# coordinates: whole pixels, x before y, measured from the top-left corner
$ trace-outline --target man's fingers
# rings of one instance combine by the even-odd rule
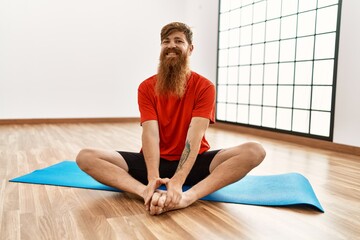
[[[160,208],[164,208],[165,206],[165,202],[167,198],[167,197],[166,193],[165,193],[161,194],[161,195],[158,201],[158,205]]]
[[[170,192],[167,192],[166,199],[164,205],[166,207],[168,207],[172,200],[173,196],[174,195]]]
[[[152,192],[148,191],[146,196],[144,200],[144,204],[146,205],[149,205],[151,199],[153,194]]]

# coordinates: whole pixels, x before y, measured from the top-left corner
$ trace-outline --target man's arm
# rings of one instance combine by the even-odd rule
[[[200,146],[201,141],[209,125],[209,119],[200,117],[193,117],[189,126],[184,149],[181,156],[178,167],[174,175],[167,184],[167,196],[165,206],[171,209],[173,207],[180,201],[182,192],[182,187],[195,162],[196,159],[199,152]]]
[[[142,149],[144,156],[147,168],[148,176],[148,180],[154,179],[159,177],[159,163],[160,159],[159,140],[159,133],[158,122],[155,120],[150,120],[143,123],[142,124]]]
[[[158,122],[155,120],[150,120],[142,123],[142,149],[144,156],[147,169],[148,179],[148,184],[146,189],[144,193],[144,199],[147,210],[148,209],[151,198],[154,192],[161,184],[165,184],[167,180],[160,179],[159,176],[160,152],[159,147],[159,133]]]

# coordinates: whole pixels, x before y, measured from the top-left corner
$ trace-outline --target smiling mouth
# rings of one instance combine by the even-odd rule
[[[176,57],[178,54],[174,52],[170,52],[165,55],[168,57]]]

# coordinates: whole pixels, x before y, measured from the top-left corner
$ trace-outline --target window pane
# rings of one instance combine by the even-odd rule
[[[291,130],[291,116],[292,114],[291,109],[287,109],[279,108],[278,107],[277,112],[276,127],[279,129],[287,130]]]
[[[333,58],[335,53],[335,33],[329,33],[331,34],[326,34],[318,35],[316,36],[315,55],[315,59]]]
[[[227,90],[226,85],[219,85],[217,91],[217,96],[218,102],[226,102],[227,96],[226,97],[227,93]]]
[[[238,65],[239,61],[239,48],[230,48],[229,51],[228,62],[229,66]]]
[[[302,13],[298,15],[298,26],[297,35],[300,36],[313,35],[315,31],[315,21],[316,11],[312,11],[308,12]]]
[[[307,61],[305,62],[298,62],[296,63],[295,78],[295,84],[301,84],[299,85],[306,84],[311,84],[312,80],[312,68],[313,62],[311,61]]]
[[[332,94],[332,87],[330,86],[315,86],[313,87],[312,102],[312,109],[320,110],[329,111],[331,110]]]
[[[315,9],[316,7],[317,0],[299,0],[299,12],[301,12],[309,10]]]
[[[242,6],[245,6],[253,3],[253,0],[242,0],[241,3]]]
[[[238,67],[229,67],[228,70],[228,84],[237,84],[238,82]]]
[[[238,103],[244,104],[248,104],[249,102],[249,91],[250,87],[248,86],[238,86]]]
[[[271,106],[276,106],[277,94],[277,87],[275,86],[264,86],[264,97],[263,101],[264,105]]]
[[[279,84],[293,84],[293,82],[294,76],[293,78],[294,72],[294,63],[280,63],[279,66]]]
[[[317,85],[332,85],[333,81],[333,74],[334,60],[325,60],[321,61],[315,61],[314,64],[314,78],[313,83]]]
[[[253,43],[257,43],[264,42],[265,40],[265,24],[263,21],[262,23],[254,24],[253,27],[253,33],[252,31],[253,36],[252,41]]]
[[[340,1],[338,0],[318,0],[318,6],[319,8],[322,7],[331,5],[336,4]]]
[[[239,84],[249,84],[250,80],[250,66],[240,66],[239,69]]]
[[[250,89],[250,104],[252,104],[261,105],[262,103],[262,87],[260,86],[251,86]]]
[[[276,108],[272,107],[265,107],[263,108],[262,119],[262,126],[271,128],[275,128],[276,114]]]
[[[229,31],[229,33],[228,46],[230,47],[234,47],[239,46],[240,38],[240,29],[238,28],[236,28]]]
[[[267,19],[271,19],[280,17],[281,13],[281,0],[268,0],[267,3]]]
[[[227,82],[227,68],[219,68],[218,71],[218,84],[226,84]]]
[[[234,9],[242,7],[241,6],[241,0],[230,0],[230,5],[231,9]]]
[[[306,37],[298,38],[297,41],[296,56],[296,60],[309,60],[313,59],[313,55],[314,37],[312,36],[310,37]]]
[[[242,8],[241,9],[241,26],[243,26],[248,25],[252,23],[252,5],[248,5],[250,6],[246,6]]]
[[[263,80],[263,65],[254,65],[253,67],[252,65],[251,72],[251,84],[262,84]]]
[[[293,61],[295,57],[295,39],[291,39],[289,40],[284,40],[280,42],[280,61]]]
[[[279,40],[280,28],[280,20],[278,19],[274,19],[276,20],[267,21],[266,24],[266,41],[268,41]]]
[[[229,17],[229,13],[224,13],[220,15],[220,24],[219,28],[220,26],[220,31],[226,30],[229,29],[229,21],[230,23]]]
[[[237,91],[237,86],[235,85],[231,85],[227,87],[227,102],[232,103],[237,103],[237,97],[238,99],[237,94],[238,94]]]
[[[229,11],[230,9],[230,0],[221,0],[220,3],[220,12],[222,12]]]
[[[330,122],[330,117],[331,117],[329,112],[322,112],[312,111],[311,114],[311,122],[310,133],[313,134],[323,136],[329,136]]]
[[[309,86],[295,86],[294,91],[294,108],[309,109],[310,107],[311,91],[311,87]]]
[[[278,89],[278,100],[277,105],[281,107],[292,107],[293,91],[293,87],[291,86],[279,86]]]
[[[264,44],[257,44],[252,46],[252,64],[256,64],[263,63],[264,61]]]
[[[251,48],[251,46],[247,46],[243,47],[240,47],[240,64],[244,65],[245,64],[250,64]]]
[[[216,114],[216,118],[219,120],[226,120],[226,104],[224,103],[218,103],[217,106]]]
[[[298,132],[304,133],[308,133],[309,131],[309,119],[310,115],[309,111],[303,110],[294,110],[293,115],[293,125],[292,130]]]
[[[239,26],[240,22],[240,9],[236,9],[234,10],[229,13],[229,28],[237,28],[235,27]]]
[[[248,122],[248,106],[246,105],[238,105],[238,111],[237,118],[237,122],[247,124]]]
[[[227,121],[236,122],[237,118],[237,105],[235,104],[228,104],[227,106],[226,113],[226,117]]]
[[[250,106],[249,118],[249,122],[250,124],[260,126],[261,124],[261,107],[255,106]]]
[[[282,15],[284,16],[296,13],[297,11],[298,0],[284,0],[286,1],[282,1]]]
[[[248,26],[240,28],[240,45],[246,45],[251,44],[252,29],[251,26]]]
[[[262,1],[254,4],[254,8],[253,21],[254,23],[259,22],[265,21],[266,13],[266,1]]]
[[[222,31],[224,32],[220,32],[219,35],[219,47],[220,49],[225,48],[229,47],[228,46],[229,38],[228,39],[229,32],[227,31]]]
[[[316,31],[317,33],[321,33],[333,31],[336,31],[337,18],[337,14],[338,8],[336,4],[335,6],[319,9],[317,15],[317,24]]]
[[[292,15],[292,16],[282,18],[281,23],[281,39],[290,38],[292,38],[296,36],[296,32],[297,26],[296,28],[297,21],[297,17],[296,15]],[[285,2],[287,2],[286,0]]]
[[[228,64],[228,50],[226,49],[221,49],[223,50],[219,50],[219,61],[218,59],[219,63],[218,61],[219,66],[227,66]]]
[[[278,62],[279,52],[279,42],[275,41],[277,42],[274,42],[266,43],[265,48],[265,62],[267,63]]]
[[[266,64],[264,68],[264,84],[277,84],[278,80],[278,64]]]

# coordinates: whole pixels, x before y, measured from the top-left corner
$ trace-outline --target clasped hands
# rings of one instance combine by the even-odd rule
[[[167,211],[176,209],[181,199],[182,195],[182,185],[172,179],[166,178],[156,178],[149,181],[144,192],[144,197],[145,207],[148,212],[152,215],[158,215],[162,213]],[[158,190],[161,185],[166,185],[167,191]]]

